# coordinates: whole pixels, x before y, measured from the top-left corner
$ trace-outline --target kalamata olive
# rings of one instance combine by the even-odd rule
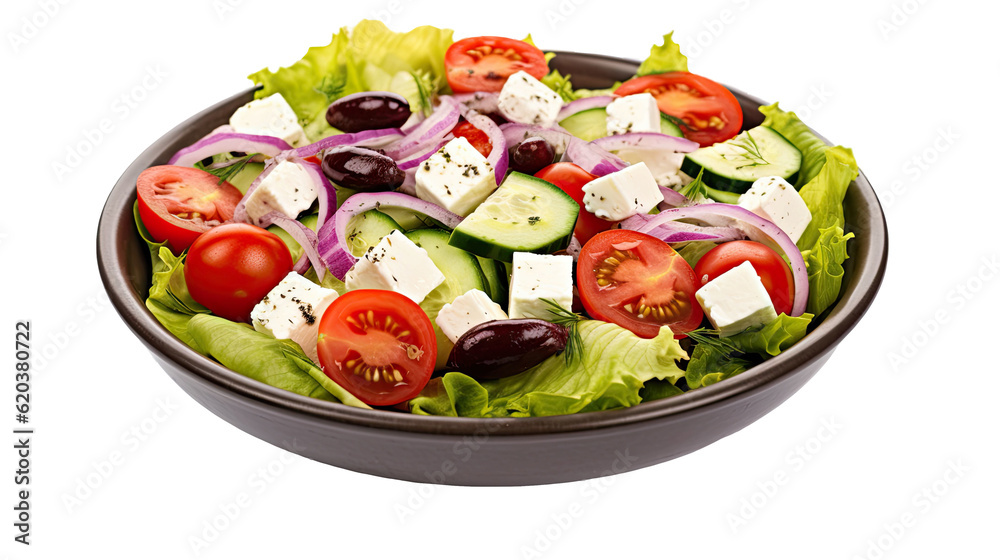
[[[511,157],[511,166],[513,170],[526,174],[533,175],[553,162],[555,153],[551,145],[546,141],[539,137],[530,137],[523,141],[514,148]]]
[[[327,122],[333,127],[345,132],[352,133],[366,130],[401,127],[411,116],[411,111],[406,99],[399,95],[389,92],[361,92],[338,99],[329,106],[326,115]]]
[[[566,328],[538,319],[512,319],[486,322],[472,328],[459,338],[449,356],[448,367],[453,370],[462,372],[476,379],[496,379],[510,376],[523,372],[564,349],[568,339],[568,332]]]
[[[344,187],[364,192],[373,192],[394,190],[402,184],[405,178],[405,172],[400,169],[392,158],[373,150],[351,146],[339,146],[326,151],[321,166],[324,173],[332,182]]]

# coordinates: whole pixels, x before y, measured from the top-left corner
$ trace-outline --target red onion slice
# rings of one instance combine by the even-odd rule
[[[454,229],[463,218],[432,203],[398,192],[379,192],[377,193],[357,193],[345,201],[330,220],[318,231],[318,248],[319,254],[333,275],[342,280],[348,271],[357,260],[351,253],[346,241],[347,226],[352,217],[368,210],[386,207],[398,207],[422,214],[441,223],[446,227]]]
[[[716,226],[701,226],[683,222],[673,221],[658,222],[656,226],[648,231],[644,231],[644,226],[649,222],[655,219],[657,215],[641,214],[636,214],[621,222],[621,228],[639,231],[641,230],[668,243],[680,243],[692,241],[705,241],[722,242],[745,239],[746,235],[743,231],[734,227]]]
[[[337,207],[337,192],[334,186],[323,173],[320,166],[311,162],[303,160],[297,160],[296,163],[302,165],[310,177],[317,190],[318,200],[318,212],[317,231],[332,216]]]
[[[513,147],[528,138],[533,137],[539,137],[543,139],[551,145],[557,154],[565,153],[570,143],[577,139],[566,131],[562,130],[518,123],[505,123],[499,127],[503,132],[508,147]]]
[[[288,233],[303,248],[303,255],[295,265],[293,269],[300,274],[304,274],[308,269],[310,264],[317,274],[318,279],[322,280],[325,274],[326,266],[317,249],[318,241],[317,234],[300,222],[279,212],[273,211],[260,218],[260,227],[266,228],[273,224]]]
[[[490,118],[473,110],[466,110],[461,112],[468,122],[488,136],[492,146],[491,153],[487,156],[487,160],[494,169],[496,184],[501,184],[507,172],[509,165],[509,157],[505,135],[499,126]]]
[[[240,134],[232,132],[221,132],[208,135],[191,145],[176,152],[169,160],[167,164],[190,167],[204,159],[218,154],[231,152],[260,153],[270,157],[276,156],[283,151],[291,149],[290,145],[280,138],[269,136]]]
[[[666,151],[677,153],[689,153],[699,148],[699,144],[690,140],[655,132],[633,132],[599,138],[592,141],[593,144],[609,151],[616,151],[627,149],[637,152],[649,152],[656,153]]]
[[[667,207],[684,207],[692,204],[692,201],[674,189],[667,187],[660,186],[659,188],[663,196],[663,200],[658,206],[661,210]]]
[[[617,96],[594,96],[575,100],[563,106],[557,117],[557,123],[570,116],[585,110],[607,107]]]
[[[713,226],[732,227],[741,231],[752,240],[764,243],[784,253],[790,263],[793,276],[795,292],[791,316],[798,316],[805,312],[809,293],[808,274],[804,260],[796,245],[783,230],[773,223],[739,206],[721,203],[710,203],[680,208],[666,209],[655,215],[648,216],[648,220],[634,216],[626,220],[629,228],[644,233],[649,233],[668,222],[684,219],[693,219]]]
[[[404,159],[446,136],[457,125],[461,115],[458,103],[449,97],[442,97],[441,103],[430,116],[422,121],[410,131],[404,131],[405,136],[386,147],[386,155],[396,160]]]
[[[587,142],[574,137],[569,143],[564,158],[578,165],[586,171],[600,177],[623,169],[629,166],[627,162],[596,144]]]
[[[397,128],[367,130],[355,133],[348,133],[330,136],[312,144],[292,150],[289,156],[303,158],[315,155],[324,150],[334,147],[346,145],[373,148],[380,147],[399,140],[404,137],[402,131]]]

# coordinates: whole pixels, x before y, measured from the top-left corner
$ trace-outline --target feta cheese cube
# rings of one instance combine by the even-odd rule
[[[635,132],[661,132],[660,112],[655,98],[649,93],[641,93],[618,98],[611,102],[606,108],[607,116],[607,131],[609,135],[614,135]]]
[[[663,195],[645,162],[641,162],[624,169],[593,180],[583,186],[584,195],[583,199],[586,210],[605,220],[619,221],[638,213],[647,213],[663,200]]]
[[[497,187],[494,170],[485,157],[478,152],[464,136],[450,141],[437,152],[419,165],[415,177],[416,196],[421,199],[439,205],[456,214],[466,216],[482,203]]]
[[[302,212],[309,209],[318,197],[317,189],[309,174],[302,165],[288,161],[283,161],[276,166],[257,186],[245,201],[245,211],[254,224],[258,224],[261,217],[274,210],[294,219]]]
[[[319,363],[317,348],[319,322],[326,309],[338,296],[337,291],[319,286],[293,271],[292,271],[255,306],[251,313],[252,324],[256,331],[268,334],[278,339],[290,339],[299,344],[307,356],[316,363]]]
[[[432,291],[446,279],[424,249],[418,246],[398,230],[393,230],[367,251],[347,273],[345,277],[345,283],[347,291],[359,289],[382,289],[401,293],[419,304]]]
[[[511,276],[508,315],[512,318],[529,318],[552,319],[550,305],[540,300],[544,298],[553,300],[565,309],[571,309],[573,301],[573,282],[572,278],[573,258],[567,255],[545,255],[523,252],[515,252],[513,256],[513,268]]]
[[[436,317],[435,321],[441,330],[453,344],[457,342],[459,338],[474,326],[490,321],[508,319],[507,315],[499,305],[490,299],[488,295],[479,289],[472,289],[457,298],[452,302],[443,306]]]
[[[721,337],[730,336],[751,327],[755,327],[764,325],[777,317],[774,307],[766,290],[755,270],[748,260],[707,283],[696,292],[695,296],[714,328],[720,331]]]
[[[270,96],[252,101],[236,110],[230,119],[230,125],[237,133],[278,137],[293,146],[307,145],[308,140],[302,128],[294,111],[279,92]]]
[[[559,112],[564,104],[560,95],[526,72],[518,71],[508,78],[499,94],[498,105],[500,113],[510,121],[549,127],[555,124]]]
[[[631,164],[645,163],[659,186],[672,188],[683,185],[693,180],[679,170],[686,154],[673,152],[666,150],[658,150],[654,153],[636,148],[625,147],[615,152],[618,157]]]
[[[781,177],[775,176],[761,178],[755,181],[750,189],[739,197],[738,205],[774,223],[784,231],[790,237],[793,242],[797,241],[812,219],[811,212],[795,188]]]

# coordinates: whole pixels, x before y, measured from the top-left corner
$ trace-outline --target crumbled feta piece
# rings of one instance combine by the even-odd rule
[[[508,311],[510,318],[529,318],[552,319],[550,305],[540,300],[544,298],[553,300],[565,309],[571,309],[573,301],[573,282],[572,278],[573,258],[567,255],[545,255],[523,252],[514,252],[513,259]]]
[[[586,210],[605,220],[619,221],[638,213],[647,213],[663,200],[663,196],[653,176],[644,161],[624,169],[593,180],[583,186],[584,195],[583,199]]]
[[[526,72],[519,71],[508,77],[499,95],[498,105],[500,113],[506,118],[511,121],[548,127],[554,124],[563,105],[560,95]]]
[[[274,210],[294,219],[302,212],[310,208],[318,196],[316,187],[309,174],[301,164],[284,160],[276,166],[258,185],[245,201],[245,210],[255,225],[260,218]]]
[[[307,356],[315,362],[319,363],[317,349],[319,323],[325,310],[338,296],[337,291],[319,286],[293,271],[292,271],[255,306],[251,313],[252,324],[256,331],[268,334],[278,339],[290,339],[299,344]]]
[[[252,101],[236,110],[230,119],[230,124],[235,132],[243,134],[272,136],[280,138],[292,146],[298,146],[307,144],[308,140],[302,128],[294,111],[280,93],[276,93],[264,98]]]
[[[714,328],[718,329],[723,337],[739,333],[745,329],[764,325],[777,317],[770,298],[756,271],[748,260],[706,283],[696,292],[695,296]]]
[[[606,108],[607,113],[606,126],[609,135],[614,135],[635,132],[661,132],[660,112],[655,98],[649,92],[625,96],[614,100]]]
[[[485,157],[477,151],[465,137],[459,137],[450,141],[437,152],[420,164],[415,175],[416,196],[421,199],[436,204],[464,217],[470,213],[490,195],[497,187],[494,170]]]
[[[366,289],[382,289],[401,293],[419,304],[432,291],[446,279],[424,249],[418,246],[398,230],[393,230],[365,253],[346,274],[345,283],[347,290]]]
[[[453,344],[457,342],[459,338],[474,326],[490,321],[507,319],[508,317],[501,307],[482,291],[477,289],[473,289],[456,298],[453,302],[443,305],[435,320],[441,330]]]
[[[812,219],[811,213],[802,198],[793,186],[782,178],[777,176],[759,178],[755,181],[750,189],[739,197],[738,205],[774,223],[788,235],[793,242],[797,241]]]

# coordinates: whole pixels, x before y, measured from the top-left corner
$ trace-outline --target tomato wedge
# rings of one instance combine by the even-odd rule
[[[686,138],[699,143],[703,147],[732,138],[740,131],[743,121],[743,114],[739,102],[731,92],[723,86],[707,78],[687,72],[671,72],[629,79],[614,92],[621,96],[647,92],[655,96],[661,112],[679,119],[683,122],[681,129]]]
[[[597,177],[576,164],[568,162],[556,162],[540,170],[535,176],[557,186],[575,200],[580,207],[580,211],[574,231],[574,235],[581,244],[585,243],[596,234],[614,227],[618,223],[597,218],[593,213],[585,211],[582,187]]]
[[[794,285],[791,270],[779,254],[764,244],[746,240],[739,240],[720,244],[701,257],[694,268],[700,287],[731,269],[747,261],[752,265],[765,288],[777,313],[791,314],[794,292]]]
[[[453,128],[452,133],[455,137],[465,137],[476,150],[485,157],[489,156],[492,150],[492,144],[487,134],[467,121],[464,120]]]
[[[385,406],[401,403],[414,397],[426,386],[433,371],[437,355],[437,343],[430,319],[418,305],[402,294],[384,290],[353,290],[337,298],[325,311],[319,326],[318,353],[325,374],[368,405]]]
[[[154,240],[168,243],[172,251],[178,253],[188,248],[199,235],[214,227],[232,219],[235,209],[242,197],[240,191],[227,182],[219,183],[219,178],[205,171],[188,167],[165,165],[147,168],[137,178],[138,207],[140,219]]]
[[[509,76],[523,70],[539,80],[550,72],[543,52],[527,42],[497,36],[483,36],[464,39],[451,44],[445,55],[446,76],[451,89],[456,93],[482,91],[499,92]]]
[[[584,306],[591,317],[617,324],[643,338],[654,338],[665,324],[673,330],[675,338],[683,338],[685,333],[699,327],[703,318],[703,312],[694,295],[698,287],[695,274],[690,265],[665,242],[643,233],[618,229],[599,233],[583,246],[579,259],[577,271],[578,286]]]

